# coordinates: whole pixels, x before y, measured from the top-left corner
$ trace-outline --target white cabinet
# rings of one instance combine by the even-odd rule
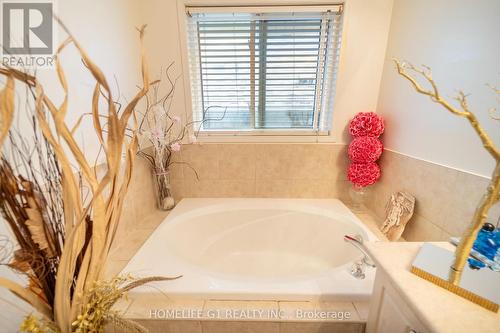
[[[405,302],[392,285],[385,272],[379,268],[377,272],[370,310],[366,329],[366,333],[425,333],[429,332],[418,320]]]

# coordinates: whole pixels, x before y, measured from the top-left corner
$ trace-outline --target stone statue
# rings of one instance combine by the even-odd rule
[[[386,207],[386,218],[382,226],[381,230],[389,240],[394,241],[398,240],[401,236],[406,225],[412,216],[414,211],[415,199],[413,196],[406,192],[397,192],[392,194],[390,199]]]

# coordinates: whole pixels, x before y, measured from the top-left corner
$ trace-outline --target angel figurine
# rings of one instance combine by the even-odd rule
[[[411,195],[405,192],[397,192],[392,195],[386,207],[386,218],[382,226],[381,231],[386,235],[389,240],[394,241],[400,238],[406,225],[410,219],[412,217],[415,203],[415,198]]]

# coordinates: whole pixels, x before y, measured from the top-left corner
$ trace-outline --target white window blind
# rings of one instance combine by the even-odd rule
[[[288,130],[297,129],[317,131],[328,131],[331,126],[335,81],[337,72],[341,34],[341,10],[303,11],[298,8],[286,13],[245,9],[245,12],[218,12],[212,8],[205,10],[199,8],[188,12],[188,47],[192,98],[195,120],[202,121],[202,131],[221,131]]]

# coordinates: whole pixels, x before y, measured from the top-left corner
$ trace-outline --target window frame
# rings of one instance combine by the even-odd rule
[[[235,8],[243,12],[257,9],[262,12],[277,12],[275,11],[288,12],[297,11],[298,7],[302,11],[313,11],[340,10],[344,16],[345,3],[335,3],[314,5],[310,5],[303,3],[295,3],[291,5],[285,4],[281,4],[276,0],[276,4],[252,4],[248,6],[241,6],[235,7],[234,4],[217,4],[213,1],[207,0],[201,2],[196,0],[177,0],[178,20],[179,35],[180,37],[181,56],[183,71],[182,75],[184,80],[184,96],[186,119],[194,119],[194,112],[192,103],[191,88],[191,82],[189,68],[189,53],[187,43],[187,11],[196,8],[203,8],[204,11],[210,10],[216,12],[220,12],[225,10],[234,12]],[[331,126],[332,130],[296,129],[271,129],[227,130],[209,130],[205,129],[198,132],[197,141],[211,143],[245,143],[249,142],[276,143],[333,143],[339,141],[334,137],[333,126]],[[339,55],[338,69],[340,70],[342,59],[342,51]],[[343,50],[344,38],[341,38],[340,49]],[[333,87],[334,91],[337,91],[338,78]],[[341,29],[344,30],[345,20],[343,20]],[[334,111],[336,102],[334,100]],[[197,127],[192,129],[196,131]]]

